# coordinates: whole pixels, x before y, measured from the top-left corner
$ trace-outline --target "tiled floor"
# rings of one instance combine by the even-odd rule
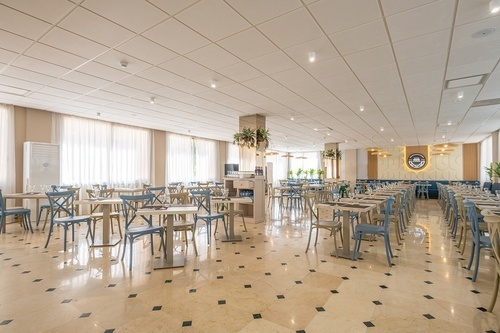
[[[477,282],[470,282],[471,272],[462,268],[469,256],[460,256],[454,242],[447,236],[439,208],[434,200],[418,201],[416,213],[402,246],[396,246],[393,237],[394,267],[388,268],[382,241],[362,242],[363,260],[354,262],[329,256],[334,242],[323,232],[317,248],[304,253],[308,235],[308,216],[289,210],[283,218],[268,218],[266,223],[250,226],[241,243],[225,243],[214,241],[207,247],[204,227],[197,236],[199,256],[195,257],[190,247],[186,256],[186,267],[153,271],[148,242],[142,241],[135,242],[134,269],[128,272],[128,259],[120,261],[121,247],[88,249],[84,229],[79,230],[78,246],[71,245],[66,253],[62,252],[62,242],[54,237],[47,249],[43,248],[46,234],[36,230],[33,235],[25,233],[16,225],[9,225],[7,234],[0,234],[0,332],[283,332],[500,332],[500,303],[492,313],[483,312],[489,303],[492,291],[494,261],[486,250],[482,253],[481,266]]]

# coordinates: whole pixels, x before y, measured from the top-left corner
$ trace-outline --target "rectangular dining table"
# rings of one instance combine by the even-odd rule
[[[351,202],[327,202],[318,204],[317,207],[328,207],[334,210],[340,210],[343,212],[342,231],[343,240],[342,247],[338,249],[338,256],[342,258],[351,259],[352,257],[352,252],[350,249],[350,237],[351,239],[350,230],[350,218],[349,213],[352,212],[366,213],[376,208],[377,205],[373,203]],[[357,252],[353,258],[357,259],[361,256],[361,252]],[[336,251],[334,251],[330,254],[335,257]]]
[[[174,254],[174,215],[189,214],[196,214],[198,211],[198,207],[190,204],[181,204],[177,205],[171,204],[169,205],[153,205],[138,209],[136,213],[137,215],[166,216],[167,225],[165,229],[166,243],[166,249],[167,257],[156,259],[153,265],[154,270],[179,267],[184,267],[184,256],[180,255]]]
[[[94,237],[94,242],[91,247],[104,247],[115,246],[122,240],[112,236],[110,232],[111,228],[111,221],[110,217],[111,209],[112,205],[119,205],[123,203],[122,199],[118,198],[100,198],[96,199],[86,199],[75,201],[75,204],[80,205],[99,205],[102,207],[103,217],[103,224],[101,238]]]
[[[35,220],[37,222],[40,208],[40,200],[43,199],[47,199],[47,195],[45,193],[39,192],[28,192],[26,193],[25,193],[3,194],[4,202],[4,207],[8,208],[7,207],[7,199],[32,199],[36,200]],[[4,223],[2,228],[2,232],[6,232],[6,223]]]
[[[252,203],[252,200],[248,197],[235,197],[223,198],[214,197],[211,199],[213,203],[225,204],[229,204],[229,221],[228,226],[229,232],[228,237],[224,236],[222,238],[222,242],[229,242],[242,241],[241,235],[235,235],[234,230],[234,209],[235,204],[242,203]]]

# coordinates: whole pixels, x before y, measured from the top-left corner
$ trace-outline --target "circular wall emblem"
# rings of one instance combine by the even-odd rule
[[[423,168],[426,164],[426,160],[425,156],[419,153],[412,153],[408,158],[407,162],[409,167],[413,169],[419,169]]]

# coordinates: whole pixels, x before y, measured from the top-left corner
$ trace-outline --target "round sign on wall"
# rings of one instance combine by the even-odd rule
[[[410,168],[418,170],[423,168],[426,164],[426,159],[424,155],[419,153],[414,153],[408,156],[407,163]]]

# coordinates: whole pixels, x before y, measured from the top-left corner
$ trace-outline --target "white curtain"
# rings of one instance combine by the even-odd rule
[[[239,146],[236,145],[231,143],[227,143],[226,146],[226,163],[229,164],[239,164]]]
[[[70,184],[86,188],[96,183],[107,184],[114,187],[133,186],[141,187],[143,183],[150,183],[151,145],[151,130],[116,124],[100,121],[58,114],[54,114],[55,141],[60,144],[61,156],[61,184]]]
[[[271,155],[266,157],[266,163],[272,163],[273,165],[273,186],[277,186],[280,184],[278,180],[282,180],[287,179],[288,175],[287,173],[288,171],[288,158],[282,157],[280,156],[286,153],[284,152],[277,152],[280,154],[276,155]]]
[[[194,166],[194,151],[193,140],[191,137],[187,136],[169,133],[167,135],[167,178],[166,176],[167,182],[183,182],[187,184],[191,181],[195,180],[193,164]]]
[[[200,181],[214,181],[219,179],[218,174],[218,164],[219,158],[218,149],[218,145],[216,141],[207,139],[196,138],[194,139],[195,151],[195,180]]]
[[[480,181],[481,183],[488,182],[491,180],[490,179],[486,172],[485,167],[490,167],[493,158],[492,153],[493,153],[492,142],[492,138],[490,135],[489,137],[482,141],[480,145]]]
[[[319,151],[316,152],[293,153],[294,158],[290,158],[291,170],[294,170],[294,176],[298,168],[303,168],[304,172],[314,168],[316,170],[320,167],[321,159],[321,155]],[[300,156],[306,157],[304,159],[296,158]],[[304,173],[301,176],[302,178],[306,176]],[[313,178],[317,178],[315,173]]]
[[[0,182],[0,187],[3,193],[13,193],[15,189],[16,170],[15,169],[15,137],[14,128],[15,130],[14,121],[14,109],[13,105],[0,104]]]

